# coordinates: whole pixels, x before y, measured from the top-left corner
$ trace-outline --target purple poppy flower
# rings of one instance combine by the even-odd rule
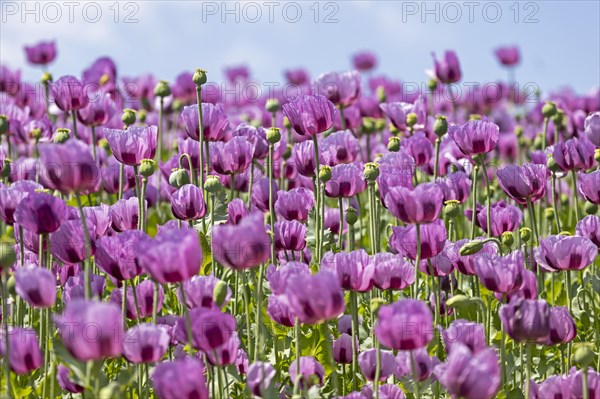
[[[598,112],[594,112],[587,116],[584,122],[584,131],[588,138],[596,147],[600,147],[600,111]]]
[[[306,245],[306,226],[295,220],[288,221],[286,220],[275,222],[274,229],[274,241],[276,250],[282,250],[301,251]]]
[[[359,142],[349,130],[345,130],[336,132],[324,138],[320,144],[320,163],[325,165],[334,166],[340,164],[347,164],[355,161],[359,153]],[[314,151],[311,159],[314,163]],[[311,151],[313,149],[312,145],[308,145]],[[315,168],[313,165],[312,171],[314,175]],[[305,143],[302,143],[297,146],[303,145]],[[313,142],[304,142],[308,144]]]
[[[598,251],[596,246],[592,241],[587,238],[579,236],[574,236],[552,235],[540,240],[540,246],[537,248],[535,256],[537,263],[544,269],[551,272],[560,271],[581,270],[593,263]]]
[[[142,323],[131,328],[126,333],[126,337],[123,344],[123,355],[129,362],[136,363],[155,363],[159,361],[166,352],[169,346],[170,339],[167,330],[164,326],[146,323]]]
[[[85,288],[84,287],[84,272],[80,270],[77,274],[67,278],[64,286],[63,297],[63,301],[65,304],[79,299],[84,299]],[[94,274],[90,274],[90,278],[91,292],[92,296],[101,298],[104,290],[105,282],[105,278]]]
[[[404,102],[394,102],[382,103],[379,107],[391,122],[395,128],[403,132],[409,129],[406,123],[407,115],[413,113],[417,115],[417,124],[412,128],[420,128],[425,127],[427,115],[427,110],[425,107],[423,98],[419,96],[414,103]]]
[[[374,381],[376,374],[376,353],[377,349],[370,349],[359,354],[358,361],[361,372],[368,381]],[[393,374],[396,368],[396,359],[391,351],[381,350],[379,355],[380,357],[380,381],[384,381]]]
[[[452,138],[463,153],[470,156],[480,154],[484,154],[494,150],[499,137],[499,127],[495,123],[482,120],[473,120],[461,126],[450,126],[448,130],[448,135]]]
[[[393,152],[385,155],[378,160],[380,173],[377,179],[377,183],[379,188],[380,196],[385,206],[389,208],[386,202],[385,204],[385,199],[391,188],[396,187],[403,187],[412,189],[413,185],[413,174],[416,167],[414,159],[410,156],[401,147],[401,150],[397,152]]]
[[[402,141],[402,145],[405,149],[407,153],[414,159],[417,166],[427,165],[430,161],[434,155],[434,149],[433,145],[423,132],[419,132],[406,139]]]
[[[266,277],[269,282],[271,290],[274,294],[279,295],[284,294],[289,281],[296,275],[301,274],[310,274],[310,270],[307,264],[300,262],[290,261],[278,268],[272,265],[269,266],[266,273]]]
[[[26,180],[22,181],[18,181],[7,187],[0,187],[0,216],[5,223],[12,226],[15,223],[14,216],[15,211],[21,200],[31,193],[42,189],[42,186],[32,181]]]
[[[229,122],[226,115],[222,104],[216,104],[202,102],[203,138],[209,141],[222,141],[229,126]],[[199,141],[198,105],[185,106],[180,116],[181,121],[184,126],[188,136],[195,141]]]
[[[506,46],[497,48],[494,52],[499,62],[504,66],[508,67],[512,67],[518,64],[520,60],[519,48],[515,46]]]
[[[536,274],[530,270],[525,270],[523,274],[523,284],[520,290],[508,294],[494,293],[497,299],[502,302],[510,302],[512,298],[535,299],[537,298],[538,291],[537,278]]]
[[[194,358],[185,357],[181,359],[169,362],[160,363],[155,369],[152,375],[152,381],[155,392],[159,399],[178,399],[185,398],[206,399],[210,398],[204,374],[205,370],[201,361]]]
[[[143,319],[152,315],[153,314],[155,283],[150,280],[144,280],[133,287],[129,286],[127,288],[127,292],[125,301],[126,317],[131,320]],[[123,294],[122,290],[114,289],[111,293],[110,298],[110,302],[115,304],[122,309]],[[162,309],[164,298],[164,290],[160,284],[158,287],[158,299],[156,308],[158,313]],[[134,290],[138,299],[137,306],[134,294]]]
[[[26,374],[39,368],[42,364],[43,358],[38,341],[37,334],[34,329],[26,328],[14,328],[10,327],[8,333],[8,343],[10,348],[8,361],[11,369],[15,374],[20,375]],[[0,336],[0,355],[5,358],[6,352],[6,336],[3,330]]]
[[[84,84],[75,77],[67,74],[51,84],[52,95],[58,108],[65,112],[75,111],[83,108],[87,106],[89,102],[88,92]]]
[[[97,84],[104,85],[108,83],[115,83],[117,70],[115,63],[110,57],[100,57],[94,61],[94,63],[82,73],[82,81],[86,84]]]
[[[421,256],[422,260],[432,258],[443,250],[447,236],[446,229],[443,220],[438,220],[432,223],[420,226]],[[392,227],[393,233],[389,241],[389,246],[398,253],[415,260],[417,251],[416,245],[417,241],[416,236],[416,229],[414,225],[400,227]]]
[[[311,141],[306,141],[294,145],[292,149],[292,158],[299,174],[306,177],[314,177],[315,175],[316,166],[314,148],[314,143]]]
[[[550,310],[549,322],[550,330],[549,334],[541,343],[545,345],[554,345],[563,343],[567,343],[573,340],[577,334],[577,330],[575,322],[569,311],[566,307],[552,307]]]
[[[344,296],[338,281],[338,277],[332,272],[328,270],[323,270],[315,275],[305,274],[304,273],[293,276],[286,288],[286,295],[293,313],[298,317],[299,321],[305,324],[317,324],[323,321],[334,318],[343,312],[345,307]]]
[[[523,214],[520,209],[512,205],[507,204],[503,199],[491,205],[491,230],[492,236],[499,237],[505,232],[511,232],[517,229],[520,225],[523,219]],[[477,203],[476,212],[476,225],[484,231],[487,231],[487,209]],[[468,209],[465,214],[469,220],[471,220],[472,214],[472,209]]]
[[[225,307],[231,298],[231,289],[227,285],[227,293],[224,302],[218,306],[214,301],[214,293],[215,287],[220,280],[212,275],[206,276],[194,276],[189,280],[184,283],[184,288],[186,295],[186,305],[190,308],[200,307],[209,309],[221,307]]]
[[[572,397],[577,399],[581,399],[584,397],[583,386],[583,370],[578,370],[576,371],[572,369],[569,375],[570,380],[568,384],[570,385]],[[590,367],[587,371],[587,377],[588,395],[587,397],[591,398],[598,397],[598,393],[600,392],[600,373],[597,372]]]
[[[510,337],[519,342],[535,342],[544,341],[548,336],[550,332],[550,308],[545,300],[532,300],[517,298],[513,298],[509,303],[501,306],[499,313],[503,329]]]
[[[235,319],[231,314],[223,313],[219,310],[215,309],[195,308],[189,311],[191,322],[192,341],[191,343],[193,347],[207,353],[217,349],[226,344],[236,331],[236,323]],[[185,324],[185,320],[181,317],[177,324],[175,334],[180,342],[186,342],[187,338]]]
[[[445,348],[447,353],[450,354],[455,346],[459,344],[465,346],[473,353],[479,352],[487,348],[485,331],[483,325],[476,323],[460,319],[459,319],[452,322],[446,330],[441,330]]]
[[[445,362],[439,365],[434,369],[434,373],[437,379],[444,388],[454,397],[462,397],[466,399],[490,399],[495,396],[501,383],[500,368],[497,351],[491,348],[483,349],[475,353],[471,352],[469,348],[457,342]]]
[[[142,270],[136,261],[138,257],[140,241],[151,240],[146,234],[138,230],[130,230],[122,233],[100,238],[96,243],[96,248],[95,261],[98,267],[115,279],[119,281],[128,280],[142,273]]]
[[[101,178],[100,168],[93,158],[90,147],[80,141],[72,139],[63,144],[47,143],[38,145],[40,155],[40,159],[44,166],[44,173],[41,174],[41,179],[44,185],[52,189],[60,191],[64,193],[86,193],[98,191]]]
[[[98,206],[90,207],[92,206],[84,207],[83,209],[87,222],[89,226],[95,226],[92,237],[98,238],[105,235],[112,223],[110,212],[110,207],[105,204],[101,204]]]
[[[246,379],[247,379],[247,386],[252,395],[260,397],[265,397],[269,390],[276,375],[276,369],[269,363],[259,361],[254,363],[249,367]]]
[[[216,349],[212,351],[206,353],[207,358],[210,364],[222,367],[230,365],[236,362],[237,355],[240,344],[240,341],[236,333],[234,332],[227,342]]]
[[[395,350],[412,350],[424,347],[430,342],[434,335],[433,326],[433,318],[430,310],[425,303],[417,300],[409,299],[403,299],[390,305],[386,305],[381,307],[378,314],[378,319],[375,326],[375,337],[384,345]]]
[[[71,379],[71,374],[70,369],[60,363],[57,368],[57,380],[60,387],[64,390],[70,393],[81,393],[84,391],[84,387],[78,384]]]
[[[171,207],[173,214],[177,219],[184,220],[196,220],[202,218],[206,213],[206,205],[203,197],[202,190],[195,185],[191,184],[186,184],[174,192],[171,197]]]
[[[508,255],[502,256],[483,254],[475,258],[475,270],[479,279],[483,286],[493,292],[507,294],[520,290],[523,285],[525,268],[523,255],[522,251],[514,251]]]
[[[291,381],[295,381],[299,378],[299,386],[303,389],[308,388],[314,384],[315,378],[318,382],[315,385],[322,385],[324,377],[324,368],[313,356],[304,356],[299,358],[299,371],[298,368],[298,361],[294,359],[291,362],[288,370]]]
[[[116,112],[116,107],[115,103],[108,94],[103,95],[99,95],[85,107],[78,110],[77,113],[78,120],[85,125],[95,127],[107,124]],[[96,143],[92,143],[94,146]]]
[[[236,361],[235,360],[237,372],[241,375],[246,375],[248,370],[249,363],[247,354],[244,350],[240,348],[237,352]]]
[[[218,262],[223,265],[238,270],[256,267],[267,261],[270,255],[270,248],[271,240],[267,234],[261,213],[254,213],[242,219],[238,225],[229,225],[225,224],[214,226],[212,233],[212,243],[213,255]]]
[[[314,193],[305,188],[301,187],[299,188],[295,188],[288,191],[278,191],[277,200],[275,203],[275,210],[278,216],[286,220],[297,220],[301,222],[306,222],[308,219],[309,211],[315,206]]]
[[[73,357],[80,361],[97,360],[108,357],[117,357],[122,354],[123,336],[123,323],[120,310],[116,305],[97,301],[74,300],[67,303],[62,315],[54,317],[63,343]],[[94,330],[96,331],[95,339],[89,340],[89,326],[95,326]]]
[[[384,290],[403,290],[414,283],[416,277],[415,268],[401,257],[390,253],[378,253],[371,257],[370,261],[374,269],[374,285],[378,288]]]
[[[396,357],[396,367],[394,374],[399,380],[406,376],[410,377],[414,379],[416,377],[417,381],[425,381],[432,375],[434,367],[439,363],[439,359],[430,356],[425,348],[421,348],[413,351],[400,351]],[[413,358],[415,363],[416,375],[413,371]]]
[[[366,183],[363,177],[363,171],[355,164],[341,164],[332,168],[331,179],[325,184],[325,193],[328,197],[339,198],[347,198],[352,197],[366,189]]]
[[[51,233],[57,230],[66,216],[67,210],[66,205],[62,199],[46,193],[40,192],[33,192],[20,201],[14,213],[14,221],[27,230],[36,234],[44,234]]]
[[[254,147],[253,158],[256,159],[263,159],[267,157],[268,153],[268,148],[269,144],[266,139],[266,130],[262,126],[256,127],[249,125],[245,123],[241,123],[232,133],[232,137],[243,137],[251,143]]]
[[[555,143],[553,150],[553,154],[554,160],[560,169],[564,172],[568,172],[572,170],[585,170],[591,168],[594,163],[594,145],[584,137],[580,139],[573,138],[563,142]]]
[[[455,52],[450,50],[446,50],[444,54],[444,58],[440,61],[436,58],[435,54],[432,54],[434,61],[434,68],[435,74],[438,80],[445,84],[450,84],[455,83],[461,80],[462,75],[460,66],[458,58]]]
[[[535,394],[535,399],[552,398],[570,398],[574,397],[571,392],[572,388],[571,383],[567,376],[559,375],[553,375],[555,376],[550,376],[538,385],[531,381],[531,384],[535,386],[530,392]]]
[[[68,220],[63,222],[58,230],[50,235],[51,254],[65,263],[73,264],[81,262],[87,258],[86,249],[86,241],[82,221],[78,219],[74,220]],[[94,236],[94,226],[88,226],[88,233],[91,238],[90,256],[94,256],[96,248]]]
[[[243,201],[243,200],[236,198],[229,202],[227,208],[228,212],[227,223],[231,225],[235,225],[239,224],[242,219],[250,213]]]
[[[369,51],[362,51],[357,53],[352,57],[352,61],[355,68],[360,71],[364,72],[369,71],[375,68],[377,61],[375,54]]]
[[[157,281],[163,284],[181,282],[189,279],[198,273],[201,265],[203,257],[202,248],[196,231],[192,229],[178,229],[176,230],[164,230],[157,234],[155,238],[151,240],[144,240],[140,241],[138,257],[139,264]]]
[[[297,86],[303,85],[309,82],[309,77],[308,73],[305,69],[299,68],[289,69],[284,72],[284,75],[288,83],[295,85],[299,85]]]
[[[210,162],[215,171],[220,174],[230,174],[241,173],[247,169],[252,161],[254,150],[254,145],[244,137],[235,137],[225,143],[221,142],[215,142],[210,144]]]
[[[104,129],[104,133],[113,154],[120,163],[131,166],[136,166],[140,165],[143,159],[154,159],[157,145],[157,126],[130,126],[127,130],[113,129]]]
[[[56,277],[50,270],[39,267],[35,265],[26,265],[17,269],[14,275],[15,279],[15,286],[17,294],[31,306],[36,307],[47,308],[53,305],[56,299],[57,286]]]
[[[41,65],[45,66],[52,62],[56,57],[57,53],[56,44],[54,41],[42,41],[33,45],[24,47],[25,52],[28,62],[35,65]]]
[[[442,276],[446,276],[453,272],[455,267],[454,262],[457,256],[457,252],[452,241],[447,240],[441,252],[440,252],[435,256],[426,260],[421,261],[419,265],[419,270],[427,275]]]
[[[253,185],[251,202],[255,207],[264,212],[269,212],[269,206],[270,202],[269,195],[269,178],[263,177],[256,180]],[[278,183],[273,179],[272,185],[273,195],[273,200],[275,204],[278,197],[279,190]]]
[[[288,327],[293,327],[295,324],[295,316],[285,295],[271,295],[268,297],[267,312],[270,318],[275,322],[281,325]]]
[[[349,71],[341,73],[333,72],[324,74],[318,77],[315,83],[317,93],[324,96],[334,104],[343,107],[347,107],[355,103],[361,95],[361,75],[356,71]],[[292,119],[286,114],[290,120]]]
[[[477,275],[475,262],[479,256],[490,256],[497,253],[497,248],[495,244],[489,243],[485,243],[481,251],[473,255],[460,255],[460,249],[470,240],[464,239],[453,243],[451,248],[449,248],[447,253],[455,268],[461,273],[465,275]]]
[[[466,173],[459,171],[448,174],[445,178],[438,181],[438,185],[442,190],[444,198],[443,197],[444,202],[451,200],[455,200],[465,204],[471,193],[471,186],[472,182]]]
[[[404,187],[391,187],[385,198],[385,203],[392,215],[406,223],[415,224],[415,223],[422,224],[434,222],[440,215],[443,205],[443,192],[437,183],[423,183],[411,190]]]
[[[515,165],[509,165],[497,170],[496,174],[500,185],[506,194],[521,204],[526,204],[528,198],[533,202],[545,196],[546,194],[547,169],[545,165],[526,163],[521,166]]]
[[[45,115],[38,119],[33,119],[22,125],[20,127],[15,138],[24,143],[39,142],[48,142],[51,140],[53,133],[53,125],[49,118]]]
[[[112,227],[115,231],[120,232],[137,229],[138,225],[139,211],[139,204],[137,196],[126,199],[122,199],[110,206],[109,213],[112,220]]]
[[[580,172],[578,174],[578,190],[581,195],[588,201],[594,204],[600,204],[600,171],[595,171],[587,174]]]
[[[370,257],[364,249],[360,249],[350,252],[338,252],[340,253],[327,252],[322,259],[321,268],[324,270],[330,270],[337,275],[340,285],[343,289],[361,292],[369,291],[374,286],[374,280],[375,264],[371,262]]]
[[[333,342],[332,349],[332,353],[334,360],[338,363],[343,364],[347,364],[352,363],[352,342],[353,340],[350,334],[343,333]],[[354,344],[357,349],[359,347],[354,339],[355,343]]]
[[[299,135],[306,136],[312,136],[327,131],[332,127],[335,108],[334,104],[325,97],[321,95],[304,95],[288,103],[283,105],[283,113],[289,120],[293,128]]]
[[[587,238],[593,242],[600,249],[600,218],[595,215],[588,215],[577,223],[575,231],[577,235]]]

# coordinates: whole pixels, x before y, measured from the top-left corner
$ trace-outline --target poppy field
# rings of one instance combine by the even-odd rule
[[[451,50],[433,55],[424,86],[408,93],[399,81],[376,72],[378,58],[368,50],[351,55],[351,69],[311,76],[303,67],[284,71],[281,90],[254,94],[249,66],[225,67],[226,82],[215,83],[210,72],[189,64],[172,82],[151,75],[123,76],[113,58],[101,57],[84,70],[61,76],[52,75],[52,64],[58,54],[55,41],[27,45],[22,54],[42,78],[37,82],[24,81],[19,70],[0,65],[0,170],[1,362],[0,397],[5,398],[157,398],[161,399],[332,398],[354,399],[453,398],[600,399],[600,216],[600,89],[581,95],[569,89],[531,93],[511,80],[522,55],[514,45],[487,51],[511,78],[461,91],[457,88],[464,79],[459,55]]]

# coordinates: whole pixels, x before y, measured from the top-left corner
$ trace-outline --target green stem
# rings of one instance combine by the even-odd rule
[[[479,169],[478,165],[474,165],[473,170],[473,174],[472,187],[471,191],[473,196],[472,205],[472,213],[471,224],[472,222],[471,231],[471,240],[475,239],[476,225],[476,216],[477,194],[477,187],[478,169]]]
[[[185,319],[186,335],[187,342],[189,346],[188,350],[188,354],[191,356],[193,353],[193,347],[192,343],[193,341],[192,336],[191,321],[188,310],[187,305],[185,290],[182,282],[179,285],[181,298],[183,303],[182,304],[183,311]]]
[[[434,173],[434,177],[433,181],[435,182],[436,181],[439,174],[439,160],[440,148],[441,140],[439,137],[436,139],[435,146],[435,156]]]
[[[343,224],[344,220],[343,209],[343,200],[341,196],[338,198],[339,214],[339,222],[340,222],[338,234],[338,248],[341,252],[342,249],[343,239]]]
[[[375,378],[373,382],[373,388],[375,396],[376,399],[379,399],[379,382],[381,371],[381,357],[380,344],[378,340],[377,339],[375,343],[376,357],[376,365]]]
[[[157,319],[158,307],[158,303],[160,288],[160,283],[156,282],[154,284],[153,306],[152,311],[152,324],[156,324]]]
[[[526,343],[528,344],[525,344],[527,348],[527,352],[528,356],[526,364],[526,372],[525,393],[525,398],[530,398],[530,390],[531,370],[531,366],[533,362],[532,347],[533,344]]]
[[[316,169],[315,172],[315,183],[316,191],[315,189],[316,205],[315,211],[316,219],[316,224],[315,222],[316,230],[315,232],[316,242],[317,262],[320,263],[320,249],[321,244],[320,240],[321,234],[320,222],[321,218],[320,211],[320,187],[321,187],[319,174],[320,166],[317,135],[312,135],[315,158]]]
[[[8,309],[7,280],[7,276],[8,270],[4,270],[2,273],[2,284],[1,288],[2,292],[2,321],[4,332],[5,351],[4,356],[4,368],[6,387],[6,393],[8,398],[12,398],[12,394],[10,378],[10,361],[9,363],[10,355],[9,332],[8,323]]]
[[[415,274],[414,295],[414,299],[419,299],[419,277],[420,273],[419,266],[421,255],[421,242],[420,229],[420,225],[415,223],[416,237],[416,241],[417,245],[416,249],[415,270]]]
[[[486,186],[487,218],[487,233],[488,237],[492,237],[491,230],[491,193],[489,179],[485,163],[485,159],[482,159],[481,166],[482,164],[482,170]]]
[[[295,328],[294,326],[295,331],[296,355],[296,377],[294,383],[294,390],[293,388],[294,398],[298,394],[299,382],[301,377],[300,368],[300,359],[301,355],[300,342],[300,326],[299,321],[296,317]]]
[[[557,233],[559,233],[563,230],[561,228],[560,215],[558,212],[557,202],[556,195],[556,176],[554,172],[552,172],[552,200],[557,228]]]
[[[358,342],[359,333],[358,310],[358,302],[357,293],[354,291],[350,291],[350,296],[352,316],[352,382],[353,390],[358,390],[358,356],[355,339]]]
[[[124,164],[120,164],[119,173],[119,183],[118,200],[121,200],[123,197],[124,188],[125,174],[125,166]]]
[[[157,165],[162,161],[162,142],[163,130],[164,108],[164,97],[159,97],[159,115],[157,141],[156,161]]]
[[[275,264],[276,260],[274,237],[275,214],[274,207],[273,179],[274,175],[273,164],[273,157],[274,145],[271,143],[269,143],[268,154],[268,167],[269,189],[269,204],[270,222],[271,232],[273,236],[271,240],[271,263]]]
[[[419,384],[418,377],[418,373],[417,364],[414,351],[411,351],[410,355],[411,357],[411,366],[413,374],[414,381],[415,399],[420,399],[421,397]]]
[[[127,285],[128,281],[124,279],[122,287],[122,305],[121,309],[123,322],[123,326],[127,326],[126,309],[127,288]]]
[[[254,162],[252,162],[250,166],[250,172],[248,189],[247,208],[250,209],[251,205],[251,201],[253,185],[254,181]]]
[[[261,325],[262,307],[263,285],[265,266],[263,262],[259,269],[258,283],[258,287],[256,291],[256,306],[257,308],[256,313],[255,336],[254,362],[260,359],[259,354],[261,342]]]
[[[582,371],[582,395],[583,399],[589,399],[588,379],[588,369],[586,365]]]
[[[534,237],[535,239],[534,243],[531,243],[534,245],[538,243],[539,243],[539,238],[535,214],[533,207],[533,203],[531,201],[529,197],[527,197],[527,206],[531,221],[532,229],[534,233]]]
[[[96,142],[96,137],[95,126],[91,126],[91,137],[92,153],[94,161],[96,161],[97,157]]]
[[[74,110],[72,110],[72,118],[73,130],[73,134],[74,138],[79,139],[77,131],[77,126],[76,111]]]
[[[543,140],[543,145],[542,149],[545,150],[547,146],[547,131],[549,123],[549,118],[544,118],[543,125],[543,135],[542,142]],[[556,142],[553,144],[557,144]]]
[[[201,90],[201,86],[198,86],[196,91],[197,97],[198,111],[199,133],[199,173],[200,177],[199,182],[199,187],[204,190],[204,165],[203,142],[203,118],[202,113]]]
[[[83,227],[85,240],[85,253],[86,257],[84,261],[84,267],[85,297],[87,300],[91,299],[91,292],[90,273],[91,241],[89,231],[87,227],[86,217],[83,209],[79,193],[76,192],[75,195]]]
[[[577,189],[577,177],[576,173],[577,173],[575,169],[573,169],[571,173],[572,178],[573,190],[573,195],[575,204],[574,208],[575,222],[576,224],[579,220],[579,201]]]
[[[249,286],[248,278],[247,274],[248,272],[241,271],[238,273],[242,273],[244,279],[244,283],[242,287],[243,293],[243,297],[245,309],[246,329],[247,339],[248,357],[253,359],[254,357],[252,351],[254,347],[253,346],[251,330],[250,315],[250,309]]]

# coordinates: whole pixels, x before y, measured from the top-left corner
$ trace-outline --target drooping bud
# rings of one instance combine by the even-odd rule
[[[222,280],[219,280],[215,285],[213,292],[213,301],[217,306],[221,307],[224,303],[226,299],[228,292],[228,288],[227,283]]]
[[[544,211],[544,215],[545,219],[549,221],[549,222],[554,220],[555,216],[555,213],[554,208],[546,208]]]
[[[594,360],[595,356],[593,352],[588,345],[584,344],[578,347],[575,351],[573,358],[574,363],[582,369],[586,369],[590,366],[594,364]]]
[[[41,79],[41,83],[44,85],[48,85],[51,81],[52,83],[53,78],[52,74],[48,72],[44,72],[42,75]]]
[[[519,125],[518,124],[515,128],[515,134],[517,138],[523,137],[522,136],[524,131],[523,126]]]
[[[376,90],[376,94],[377,98],[380,103],[384,103],[386,101],[386,97],[385,88],[382,86],[378,86]]]
[[[482,240],[471,240],[463,245],[458,253],[462,256],[472,255],[478,253],[482,249],[484,244]]]
[[[169,177],[169,184],[172,186],[176,188],[180,188],[185,185],[190,183],[190,180],[188,172],[185,169],[181,168],[175,168],[172,172]]]
[[[556,128],[560,130],[564,127],[565,123],[565,117],[566,119],[565,113],[562,109],[558,109],[556,113],[552,118],[552,120]]]
[[[433,92],[437,89],[438,83],[437,79],[431,78],[427,83],[428,88],[430,92]]]

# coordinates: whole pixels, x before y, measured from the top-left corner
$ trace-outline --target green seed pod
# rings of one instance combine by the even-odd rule
[[[469,117],[469,121],[474,121],[483,119],[481,118],[483,117],[479,114],[471,114]]]
[[[524,227],[519,230],[520,237],[523,242],[527,243],[531,240],[532,234],[531,229],[527,227]]]
[[[407,126],[412,127],[418,122],[418,118],[416,114],[416,113],[411,112],[406,115],[406,122]]]
[[[482,240],[471,240],[463,245],[458,253],[462,256],[472,255],[478,253],[482,249],[484,244]]]
[[[31,138],[32,138],[36,141],[40,139],[42,134],[42,132],[40,128],[35,128],[31,130],[30,133]]]
[[[593,215],[597,213],[598,211],[598,205],[594,204],[590,202],[585,202],[584,208],[585,212],[589,215]]]
[[[199,87],[206,83],[207,81],[207,74],[206,70],[198,68],[197,68],[194,73],[192,77],[193,82]]]
[[[326,165],[322,165],[320,168],[319,173],[319,178],[322,183],[326,183],[327,182],[331,179],[332,168],[331,167]]]
[[[270,144],[275,144],[279,142],[281,138],[280,128],[272,127],[271,128],[267,130],[266,136],[267,140]]]
[[[125,109],[124,109],[122,114],[121,119],[125,126],[130,126],[136,123],[136,111],[132,109],[127,108]]]
[[[580,368],[584,369],[594,364],[594,360],[595,356],[593,351],[589,347],[588,345],[580,345],[575,351],[573,358],[575,364],[579,366]]]
[[[58,128],[56,131],[53,141],[60,144],[67,142],[66,141],[70,139],[70,129],[64,128]]]
[[[448,128],[448,123],[446,117],[441,115],[437,115],[433,127],[434,132],[438,137],[442,137],[447,132]]]
[[[437,79],[431,78],[427,83],[428,88],[430,92],[432,92],[436,90],[438,85],[438,83]]]
[[[453,219],[459,216],[460,214],[460,202],[456,200],[449,200],[445,202],[445,205],[443,211],[444,212],[444,216],[449,219]]]
[[[501,240],[502,244],[510,248],[514,243],[514,237],[512,233],[513,232],[505,231],[501,236]]]
[[[358,221],[357,210],[351,206],[346,209],[345,215],[345,219],[347,223],[351,226],[355,224]]]
[[[391,136],[388,141],[388,143],[387,147],[389,151],[394,152],[398,152],[400,149],[400,138],[396,136]]]
[[[542,115],[546,118],[550,118],[554,116],[557,112],[557,108],[556,103],[549,101],[547,101],[542,108]]]
[[[385,88],[382,86],[378,86],[376,90],[376,94],[377,98],[380,103],[384,103],[386,101],[386,97]]]
[[[216,284],[214,288],[213,295],[213,301],[217,306],[222,307],[222,306],[225,302],[228,292],[228,288],[227,283],[222,280],[219,280]]]
[[[167,81],[163,80],[160,80],[156,85],[154,89],[154,94],[155,96],[163,98],[168,96],[171,94],[171,90]]]
[[[594,158],[596,162],[600,163],[600,148],[597,148],[594,153]]]
[[[48,72],[44,72],[42,75],[41,79],[41,83],[44,85],[48,85],[51,81],[52,83],[53,78],[52,74]]]
[[[379,175],[379,166],[377,163],[373,162],[369,162],[365,164],[364,169],[363,175],[365,179],[368,182],[374,182],[377,178]]]
[[[553,208],[546,208],[544,211],[544,215],[545,219],[549,221],[553,221],[555,217],[555,212]]]
[[[190,184],[190,180],[188,172],[184,169],[180,168],[175,168],[172,172],[169,177],[169,184],[174,187],[176,188],[180,188],[186,184]]]
[[[206,191],[212,194],[214,194],[223,188],[222,187],[221,182],[219,176],[213,175],[208,175],[206,179],[204,187],[205,187]]]
[[[137,112],[137,116],[140,123],[145,123],[147,115],[147,111],[143,109],[142,109]]]
[[[149,177],[153,175],[156,169],[156,164],[154,160],[150,159],[142,159],[141,162],[139,169],[139,173],[143,176],[145,177]]]
[[[275,99],[268,99],[265,105],[265,109],[269,112],[271,113],[275,113],[279,111],[281,107],[279,100]]]

